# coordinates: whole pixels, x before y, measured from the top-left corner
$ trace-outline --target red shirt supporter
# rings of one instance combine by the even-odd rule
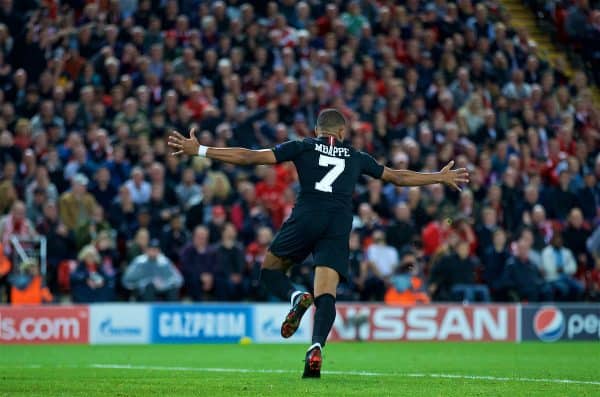
[[[424,228],[422,232],[423,250],[425,255],[428,256],[434,255],[446,239],[449,233],[449,228],[447,223],[444,219],[443,221],[432,221]]]
[[[272,168],[266,168],[265,173],[264,180],[256,184],[256,196],[268,210],[273,219],[273,224],[277,227],[282,224],[283,216],[283,199],[282,201],[283,193],[286,188],[285,184],[277,179],[276,171]]]
[[[262,263],[267,251],[273,237],[273,233],[269,227],[262,227],[258,229],[256,240],[249,244],[246,250],[246,261],[249,267],[256,265],[260,265]]]
[[[190,91],[189,99],[185,102],[185,106],[191,111],[193,118],[197,120],[201,119],[204,111],[208,104],[206,100],[202,95],[202,91],[199,85],[193,85]]]
[[[275,171],[277,176],[277,180],[282,182],[286,187],[292,183],[297,179],[297,172],[295,168],[291,162],[285,162],[275,166]]]
[[[320,17],[316,20],[316,24],[318,28],[318,32],[319,36],[323,36],[331,31],[333,26],[333,21],[337,18],[338,14],[338,10],[336,4],[329,4],[326,10],[326,14]]]

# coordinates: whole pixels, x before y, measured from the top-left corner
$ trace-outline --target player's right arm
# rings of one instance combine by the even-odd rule
[[[268,149],[258,150],[254,150],[243,148],[225,148],[207,147],[204,155],[209,158],[220,161],[237,165],[248,165],[273,164],[277,163],[277,159],[273,150]],[[168,140],[168,146],[176,150],[171,154],[175,156],[184,154],[192,156],[199,154],[200,144],[195,136],[193,127],[190,131],[190,138],[186,138],[177,131],[173,131]]]

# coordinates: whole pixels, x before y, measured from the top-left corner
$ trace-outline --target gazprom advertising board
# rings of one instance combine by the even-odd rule
[[[204,304],[202,305],[156,305],[152,307],[151,314],[152,336],[150,340],[154,343],[236,343],[245,337],[252,337],[253,329],[253,310],[251,305]]]

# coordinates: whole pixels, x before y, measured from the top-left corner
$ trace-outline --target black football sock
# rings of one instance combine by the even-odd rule
[[[314,324],[312,340],[312,344],[319,343],[323,348],[333,324],[336,316],[335,303],[335,297],[330,294],[324,294],[317,297],[314,302],[316,309],[314,317]]]
[[[280,270],[266,269],[261,269],[260,278],[260,282],[268,292],[277,297],[283,301],[290,301],[291,296],[296,290],[293,286],[290,280],[284,272]]]

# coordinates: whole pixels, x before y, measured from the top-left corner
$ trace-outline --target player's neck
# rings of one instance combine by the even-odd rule
[[[341,139],[336,134],[330,133],[325,133],[321,132],[317,137],[318,138],[325,138],[330,139],[328,138],[332,137],[336,140],[341,141]]]

